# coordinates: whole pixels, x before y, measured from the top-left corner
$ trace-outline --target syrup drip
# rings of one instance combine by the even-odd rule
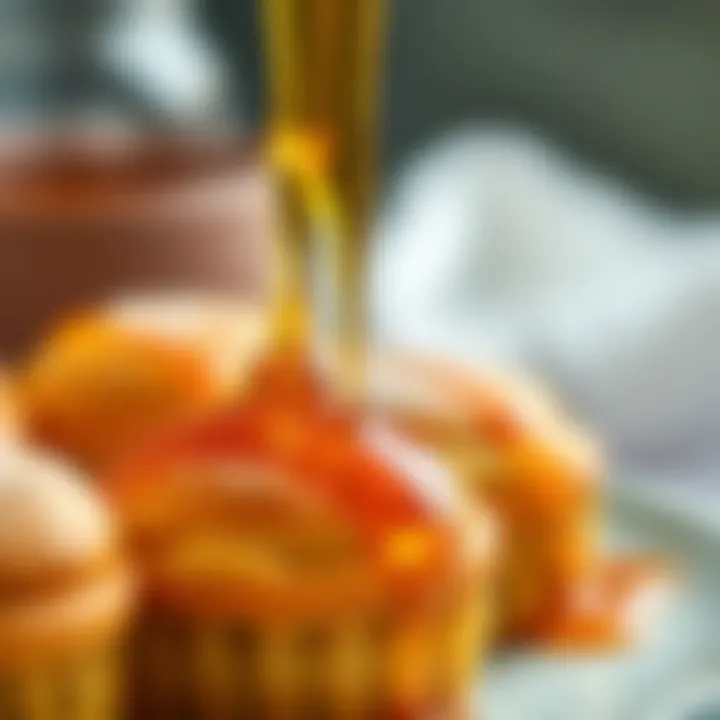
[[[277,342],[280,351],[298,349],[309,354],[313,352],[313,334],[318,331],[319,318],[313,311],[308,276],[314,253],[334,251],[331,276],[324,279],[336,299],[338,315],[333,333],[336,337],[333,350],[341,381],[339,389],[353,397],[361,397],[364,389],[365,359],[367,341],[365,289],[369,223],[374,181],[375,130],[383,36],[383,0],[268,0],[264,1],[272,143],[281,149],[280,167],[283,176],[280,213],[280,295],[276,312]],[[335,247],[318,246],[309,236],[309,214],[333,215]]]
[[[640,556],[630,556],[600,561],[590,575],[567,588],[548,610],[543,618],[518,641],[530,641],[545,649],[582,654],[619,651],[641,641],[654,624],[670,598],[674,582],[673,574],[666,564],[657,558]]]
[[[365,443],[355,418],[344,413],[342,406],[285,402],[277,404],[264,393],[213,419],[203,419],[194,427],[183,428],[114,476],[106,486],[117,503],[126,508],[130,534],[133,527],[143,528],[143,517],[155,517],[160,534],[173,538],[176,527],[192,526],[192,519],[205,498],[216,491],[229,502],[256,503],[258,494],[253,484],[245,481],[242,469],[248,467],[251,475],[261,469],[293,486],[277,488],[279,493],[300,491],[328,506],[351,526],[367,550],[370,566],[386,580],[385,586],[399,598],[412,602],[426,597],[453,575],[462,548],[455,527],[443,511],[449,509],[452,521],[458,508],[441,506],[434,494],[418,492],[415,476],[400,472],[407,482],[398,482],[398,469],[390,458]],[[221,484],[208,483],[208,474],[226,468]]]

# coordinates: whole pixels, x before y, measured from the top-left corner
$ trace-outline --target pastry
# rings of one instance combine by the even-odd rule
[[[140,716],[155,718],[198,717],[376,718],[381,717],[463,717],[487,634],[495,548],[493,524],[479,509],[468,507],[442,468],[381,425],[354,418],[321,403],[289,401],[286,394],[261,393],[259,399],[175,433],[112,474],[105,485],[123,520],[126,539],[140,566],[145,594],[134,663]]]
[[[490,369],[472,371],[440,361],[401,356],[387,357],[376,365],[376,400],[393,422],[420,443],[436,449],[463,480],[470,495],[495,510],[503,536],[498,607],[499,633],[507,640],[530,640],[540,635],[557,610],[595,568],[600,558],[599,522],[600,494],[603,466],[601,451],[594,439],[567,416],[553,398],[524,377]]]
[[[116,717],[120,703],[118,662],[131,608],[132,590],[129,573],[118,551],[117,536],[105,506],[89,487],[79,481],[77,472],[59,462],[18,446],[0,446],[0,717],[21,720],[79,720]]]
[[[201,296],[161,295],[118,300],[100,309],[70,317],[59,323],[29,360],[22,376],[23,397],[27,408],[30,433],[37,442],[68,454],[79,463],[94,468],[103,467],[162,429],[233,400],[247,376],[248,369],[264,345],[265,325],[262,314],[253,307],[233,300]]]

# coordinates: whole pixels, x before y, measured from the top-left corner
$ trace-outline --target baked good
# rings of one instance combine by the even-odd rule
[[[130,576],[118,551],[117,536],[106,508],[92,490],[79,481],[77,472],[58,461],[17,446],[0,447],[0,717],[27,720],[114,718],[119,703],[117,662],[130,611],[132,597]]]
[[[601,451],[592,436],[567,417],[556,401],[535,384],[520,375],[488,368],[470,370],[446,362],[415,357],[387,355],[375,367],[376,399],[386,415],[419,443],[435,448],[464,481],[470,495],[493,508],[498,517],[503,537],[498,608],[499,633],[507,640],[537,640],[546,636],[549,627],[560,624],[557,609],[565,606],[590,575],[595,573],[600,559],[599,518],[603,463]]]
[[[264,346],[266,323],[259,309],[236,300],[212,296],[160,294],[155,296],[122,298],[98,309],[76,315],[61,321],[27,363],[22,376],[23,399],[27,409],[30,434],[37,442],[66,453],[86,466],[102,467],[167,426],[231,401],[238,393],[256,356]]]
[[[146,717],[194,717],[358,718],[439,716],[458,717],[468,702],[477,660],[487,635],[494,542],[492,522],[477,509],[469,508],[440,467],[382,426],[343,413],[337,407],[262,391],[239,407],[172,434],[111,475],[104,485],[120,512],[128,543],[140,565],[145,593],[134,664],[138,674],[139,713]]]

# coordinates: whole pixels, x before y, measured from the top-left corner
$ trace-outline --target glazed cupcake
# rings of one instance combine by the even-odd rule
[[[265,398],[176,434],[116,473],[106,484],[123,518],[125,534],[143,574],[144,606],[136,644],[137,714],[150,718],[204,717],[372,718],[463,717],[486,635],[495,538],[487,516],[468,509],[438,465],[381,427],[362,424],[327,409]]]
[[[118,680],[118,659],[130,609],[131,585],[127,571],[119,555],[111,522],[103,503],[79,480],[75,472],[59,462],[18,447],[0,447],[0,717],[21,720],[79,720],[116,717],[119,707]]]
[[[155,297],[128,299],[61,321],[29,361],[22,377],[23,398],[28,412],[29,429],[36,442],[70,455],[79,463],[94,468],[102,467],[162,429],[233,400],[247,376],[248,368],[264,345],[266,322],[258,309],[238,301],[201,296],[160,295]]]
[[[518,375],[488,369],[472,371],[441,362],[397,356],[379,361],[376,370],[376,397],[394,423],[420,443],[436,449],[465,484],[469,494],[496,511],[503,533],[498,616],[501,635],[508,640],[537,640],[557,619],[557,610],[577,594],[578,587],[595,572],[600,556],[599,521],[601,479],[603,471],[601,452],[592,437],[564,414],[558,403],[530,381]]]

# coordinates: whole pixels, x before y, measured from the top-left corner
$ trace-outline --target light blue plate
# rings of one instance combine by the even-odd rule
[[[720,531],[710,524],[700,522],[676,505],[634,486],[615,489],[608,503],[608,545],[649,549],[666,555],[682,569],[683,578],[660,621],[642,645],[623,655],[603,658],[584,659],[522,654],[492,661],[483,683],[479,685],[476,717],[488,720],[720,720]]]

